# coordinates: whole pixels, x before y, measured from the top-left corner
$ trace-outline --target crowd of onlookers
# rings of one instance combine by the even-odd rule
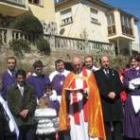
[[[65,69],[65,63],[63,60],[59,59],[55,61],[55,71],[47,75],[43,74],[43,63],[39,60],[35,61],[33,65],[34,71],[26,73],[25,70],[16,68],[17,61],[15,57],[8,57],[7,62],[7,69],[1,76],[2,86],[0,96],[0,140],[13,140],[17,139],[22,140],[71,140],[101,140],[99,139],[108,140],[140,140],[140,66],[140,60],[139,56],[134,56],[130,58],[130,62],[128,66],[119,71],[114,69],[110,65],[110,59],[106,56],[102,56],[100,59],[100,67],[95,67],[93,56],[85,56],[84,61],[79,57],[74,57],[71,63],[74,71],[69,71]]]

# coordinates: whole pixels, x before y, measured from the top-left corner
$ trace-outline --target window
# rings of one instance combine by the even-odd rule
[[[61,15],[61,25],[64,26],[62,25],[67,25],[73,23],[72,13],[71,9],[66,9],[68,10],[65,10],[60,13]]]
[[[41,5],[41,0],[29,0],[29,3],[39,5]]]
[[[65,0],[54,0],[54,3],[60,3],[61,2]]]
[[[114,18],[113,12],[112,14],[107,15],[108,29],[108,35],[112,35],[116,34],[116,30]]]
[[[98,11],[92,8],[90,8],[90,11],[91,23],[99,23],[98,18]]]
[[[122,29],[122,33],[128,35],[132,36],[133,34],[132,28],[131,25],[131,18],[129,16],[125,15],[121,15],[121,21]]]
[[[5,0],[8,2],[15,3],[21,5],[25,5],[25,0]]]

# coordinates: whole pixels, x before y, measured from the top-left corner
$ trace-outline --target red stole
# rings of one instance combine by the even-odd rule
[[[73,110],[74,116],[74,120],[76,124],[80,124],[79,108],[78,106],[77,91],[73,91],[72,96]],[[84,121],[87,122],[87,100],[84,96],[83,94],[83,107]],[[71,84],[71,88],[74,89],[76,88],[76,80],[75,77]],[[86,69],[83,69],[82,72],[82,77],[87,77],[88,75]],[[87,85],[87,81],[85,79],[81,79],[83,80],[83,90],[88,87]]]

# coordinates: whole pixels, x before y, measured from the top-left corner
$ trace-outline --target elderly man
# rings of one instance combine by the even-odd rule
[[[102,112],[99,94],[97,86],[95,80],[94,76],[92,75],[90,71],[86,70],[83,66],[83,64],[82,60],[78,57],[74,57],[72,61],[73,69],[74,67],[74,72],[70,72],[66,78],[63,86],[61,103],[59,116],[60,120],[59,124],[60,130],[66,130],[70,128],[70,135],[72,140],[100,140],[98,139],[106,140],[104,130],[103,120],[102,116]]]

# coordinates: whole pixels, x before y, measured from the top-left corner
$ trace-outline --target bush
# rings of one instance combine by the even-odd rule
[[[119,56],[116,57],[110,60],[112,61],[110,62],[112,67],[122,69],[120,68],[124,68],[126,65],[127,63],[128,65],[128,61],[129,57]]]
[[[39,51],[44,53],[45,54],[50,54],[51,51],[50,46],[50,45],[47,40],[46,40],[42,38],[40,39],[36,42],[37,48]]]
[[[11,23],[10,28],[21,30],[25,33],[28,34],[43,34],[43,27],[39,20],[34,16],[28,15],[22,15],[18,17],[13,21],[15,22]]]
[[[24,56],[23,55],[23,52],[28,53],[26,52],[30,52],[31,47],[30,49],[30,44],[27,40],[21,39],[17,39],[19,40],[13,40],[9,42],[10,48],[11,49],[13,50],[15,54],[19,56],[20,55]]]

